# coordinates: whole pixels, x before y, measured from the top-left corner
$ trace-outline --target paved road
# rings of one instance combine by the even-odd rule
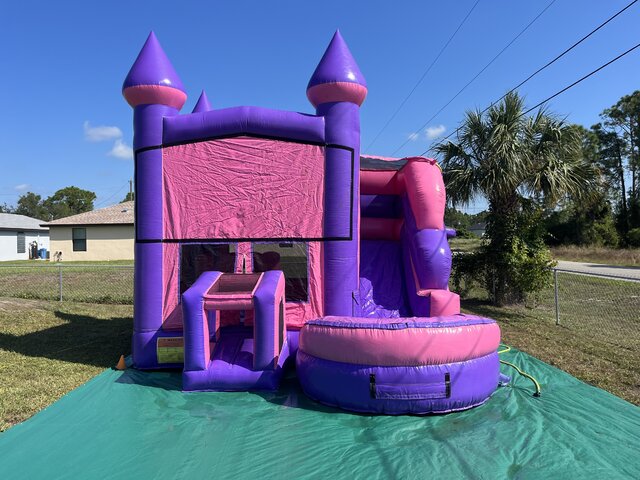
[[[626,267],[585,262],[576,262],[559,260],[558,263],[557,268],[563,270],[568,270],[587,274],[606,275],[617,277],[623,277],[640,281],[640,267]]]

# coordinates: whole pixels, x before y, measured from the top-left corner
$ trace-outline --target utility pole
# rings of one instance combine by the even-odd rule
[[[131,178],[129,181],[129,196],[128,196],[130,200],[134,200],[133,187],[133,181]]]

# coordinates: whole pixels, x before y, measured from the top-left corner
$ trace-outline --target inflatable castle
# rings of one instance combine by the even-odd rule
[[[341,35],[337,31],[308,83],[307,94],[316,115],[252,107],[213,109],[203,91],[191,114],[178,114],[187,98],[183,85],[152,32],[123,83],[123,95],[134,111],[135,191],[135,266],[133,363],[137,369],[182,369],[184,391],[232,391],[277,389],[286,363],[295,363],[297,375],[305,393],[319,402],[355,411],[390,414],[448,412],[483,404],[499,384],[499,328],[492,319],[460,314],[459,297],[448,288],[452,258],[447,239],[456,233],[444,227],[445,189],[440,168],[434,160],[423,158],[390,159],[360,155],[360,107],[367,94],[366,82]]]

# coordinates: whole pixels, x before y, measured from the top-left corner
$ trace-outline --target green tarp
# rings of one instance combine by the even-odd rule
[[[532,386],[526,378],[515,376],[511,387],[500,388],[485,405],[465,412],[433,416],[370,416],[353,414],[318,405],[303,395],[292,373],[277,393],[181,393],[179,373],[155,373],[106,371],[29,420],[0,435],[0,479],[103,479],[107,478],[138,479],[244,479],[275,479],[334,478],[338,479],[487,478],[575,479],[580,478],[640,478],[640,409],[521,352],[514,351],[501,355],[537,377],[543,386],[543,397],[532,398]],[[503,372],[510,375],[514,372],[503,365]]]

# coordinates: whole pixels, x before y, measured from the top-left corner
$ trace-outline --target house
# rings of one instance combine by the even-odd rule
[[[486,222],[480,222],[473,225],[469,228],[469,231],[475,235],[481,238],[485,236],[486,224]]]
[[[49,249],[49,229],[40,225],[42,221],[28,216],[5,213],[0,213],[0,261],[23,260],[27,260],[34,256],[29,254],[32,246],[38,251],[42,249]]]
[[[130,260],[134,259],[134,201],[128,201],[108,207],[55,220],[41,225],[49,228],[50,240],[51,259],[59,261],[85,261]]]

